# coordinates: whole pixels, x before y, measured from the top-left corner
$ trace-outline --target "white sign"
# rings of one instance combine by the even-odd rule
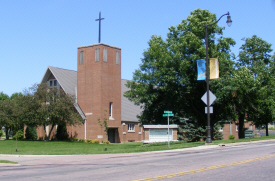
[[[167,129],[149,129],[149,140],[154,142],[167,141],[168,131]],[[169,141],[172,141],[173,137],[173,129],[169,129]]]
[[[212,115],[213,111],[213,107],[209,107],[209,111]],[[205,107],[205,114],[207,114],[207,107]]]
[[[209,89],[209,106],[215,101],[216,97]],[[201,100],[207,105],[207,92],[202,96]]]

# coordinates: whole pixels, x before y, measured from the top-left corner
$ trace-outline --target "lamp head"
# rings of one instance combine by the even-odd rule
[[[231,17],[228,12],[227,21],[226,22],[228,25],[230,27],[232,23]]]

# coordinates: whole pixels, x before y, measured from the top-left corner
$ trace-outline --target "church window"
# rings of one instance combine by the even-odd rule
[[[50,83],[50,87],[52,87],[53,83],[51,79]]]
[[[57,80],[54,80],[54,86],[57,86]]]
[[[103,51],[103,61],[106,62],[107,62],[107,49],[104,48]]]
[[[79,54],[79,64],[83,64],[84,62],[84,51],[80,51]]]
[[[135,127],[134,123],[129,123],[128,126],[128,131],[135,131]]]
[[[116,52],[116,64],[119,65],[120,63],[120,56],[119,52]]]
[[[95,62],[99,62],[100,60],[100,48],[96,48],[95,51]]]
[[[114,103],[110,102],[109,107],[109,117],[112,118],[114,116],[112,114],[113,104]]]

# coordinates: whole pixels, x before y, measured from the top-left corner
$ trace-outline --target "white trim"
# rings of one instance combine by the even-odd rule
[[[86,116],[92,115],[94,113],[85,113]]]
[[[155,129],[168,128],[168,125],[144,125],[142,126],[146,129]],[[169,125],[169,128],[173,128],[174,129],[178,128],[178,125]]]
[[[84,127],[84,139],[86,139],[86,126],[87,128],[86,124],[86,120],[85,118]]]
[[[81,46],[78,47],[78,49],[81,48],[93,47],[94,46],[102,45],[114,48],[121,50],[121,48],[114,46],[103,43],[98,43],[94,44]]]

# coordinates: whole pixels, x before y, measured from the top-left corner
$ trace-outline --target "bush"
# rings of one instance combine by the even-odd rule
[[[25,138],[28,140],[36,140],[37,138],[37,131],[35,127],[28,126],[26,129],[25,134]]]
[[[87,141],[84,139],[80,139],[79,142],[83,142],[83,143]]]
[[[91,143],[98,144],[100,143],[100,141],[96,139],[91,141],[93,142]]]
[[[92,143],[92,140],[91,139],[87,139],[86,142],[88,143]]]
[[[58,140],[62,141],[67,140],[68,140],[69,135],[68,135],[67,131],[66,124],[60,124],[57,126],[57,130],[55,138]]]
[[[16,131],[18,132],[11,138],[15,140],[16,138],[19,139],[23,139],[24,135],[23,131],[22,130],[18,130],[20,131]]]
[[[3,135],[3,130],[0,129],[0,139]]]
[[[74,142],[78,142],[80,140],[77,138],[70,138],[69,141]]]
[[[228,139],[229,137],[229,140],[234,140],[235,138],[235,136],[233,135],[229,135]]]
[[[110,144],[110,141],[102,141],[103,144]]]

